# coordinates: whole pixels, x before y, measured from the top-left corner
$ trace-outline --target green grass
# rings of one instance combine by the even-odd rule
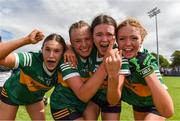
[[[165,80],[165,84],[168,86],[168,90],[173,100],[174,104],[175,113],[172,117],[168,119],[169,121],[172,120],[180,120],[180,77],[165,77],[164,80]]]
[[[180,93],[179,95],[180,91],[180,77],[163,77],[163,78],[165,82],[165,83],[168,87],[169,92],[172,97],[174,104],[175,109],[175,113],[171,118],[167,119],[167,121],[174,120],[179,120],[180,118]],[[131,106],[125,103],[122,103],[122,109],[121,116],[121,120],[129,120],[129,121],[133,120],[133,117],[132,110]],[[27,113],[26,112],[24,107],[20,107],[18,112],[17,115],[16,120],[30,120],[30,119]],[[51,118],[50,108],[48,104],[45,109],[46,113],[46,119],[49,120],[53,120],[52,116]],[[52,90],[50,91],[45,95],[49,96]]]
[[[20,106],[18,110],[18,112],[16,118],[17,121],[21,120],[22,121],[26,121],[31,120],[27,112],[26,111],[25,107],[24,106]],[[46,116],[46,120],[48,121],[49,119],[49,121],[53,120],[52,115],[51,117],[50,107],[49,103],[45,108]],[[47,92],[46,96],[49,97],[50,97],[50,95],[53,89],[51,89],[51,90]]]

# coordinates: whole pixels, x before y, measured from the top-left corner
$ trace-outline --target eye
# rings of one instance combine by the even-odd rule
[[[138,38],[139,37],[132,37],[131,40],[133,42],[137,42]]]
[[[58,49],[54,51],[57,53],[61,51]]]
[[[82,41],[78,39],[77,40],[76,38],[75,43],[80,43]]]
[[[92,38],[88,37],[84,39],[87,41],[91,41],[91,39]]]
[[[110,33],[106,36],[110,39],[111,39],[115,36],[114,35]]]
[[[45,48],[46,51],[50,51],[50,48]]]
[[[117,40],[124,42],[125,40],[125,38],[123,37],[121,37]]]
[[[99,37],[100,37],[104,34],[100,33],[96,33],[95,35]]]

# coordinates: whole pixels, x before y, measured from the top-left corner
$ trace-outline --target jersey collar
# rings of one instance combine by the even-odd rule
[[[52,76],[54,74],[55,70],[51,72],[48,70],[43,61],[43,68],[46,73],[50,76]]]

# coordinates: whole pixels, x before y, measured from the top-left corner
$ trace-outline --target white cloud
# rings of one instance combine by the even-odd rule
[[[180,1],[176,0],[114,0],[35,0],[31,1],[27,0],[0,0],[0,29],[6,30],[12,33],[13,38],[18,38],[24,36],[35,28],[43,30],[46,35],[53,33],[58,33],[62,35],[67,41],[69,40],[68,33],[68,29],[71,24],[81,19],[86,21],[90,23],[95,16],[101,13],[105,13],[112,16],[116,19],[118,23],[124,18],[128,16],[135,17],[141,21],[147,29],[149,33],[144,43],[144,47],[148,48],[151,52],[152,51],[156,52],[156,41],[155,22],[154,18],[149,18],[147,14],[152,8],[157,7],[162,11],[158,16],[159,49],[160,53],[170,59],[170,55],[176,50],[180,50],[180,47],[177,45],[180,45],[180,37],[179,32],[180,24],[178,19],[180,16]],[[26,46],[20,49],[26,51],[30,50],[33,46]],[[36,51],[42,46],[38,43]]]

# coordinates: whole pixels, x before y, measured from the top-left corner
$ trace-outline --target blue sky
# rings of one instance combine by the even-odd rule
[[[13,33],[9,31],[7,31],[4,29],[0,29],[0,31],[1,39],[5,40],[9,40],[13,38]]]
[[[134,17],[141,21],[148,31],[148,35],[144,42],[144,47],[148,49],[153,52],[156,52],[156,39],[155,18],[150,18],[147,14],[152,8],[157,7],[162,11],[158,16],[158,23],[159,53],[169,59],[171,54],[176,50],[180,50],[180,20],[179,22],[180,14],[180,0],[0,0],[0,33],[3,41],[8,41],[12,39],[16,39],[26,35],[34,29],[39,29],[43,31],[47,35],[51,33],[58,33],[62,35],[67,41],[69,40],[68,33],[68,29],[71,24],[82,19],[90,23],[91,23],[92,19],[99,14],[104,13],[110,15],[116,19],[118,24],[124,19],[128,17]],[[35,45],[28,45],[17,50],[19,51],[37,51],[41,48],[41,43]]]

